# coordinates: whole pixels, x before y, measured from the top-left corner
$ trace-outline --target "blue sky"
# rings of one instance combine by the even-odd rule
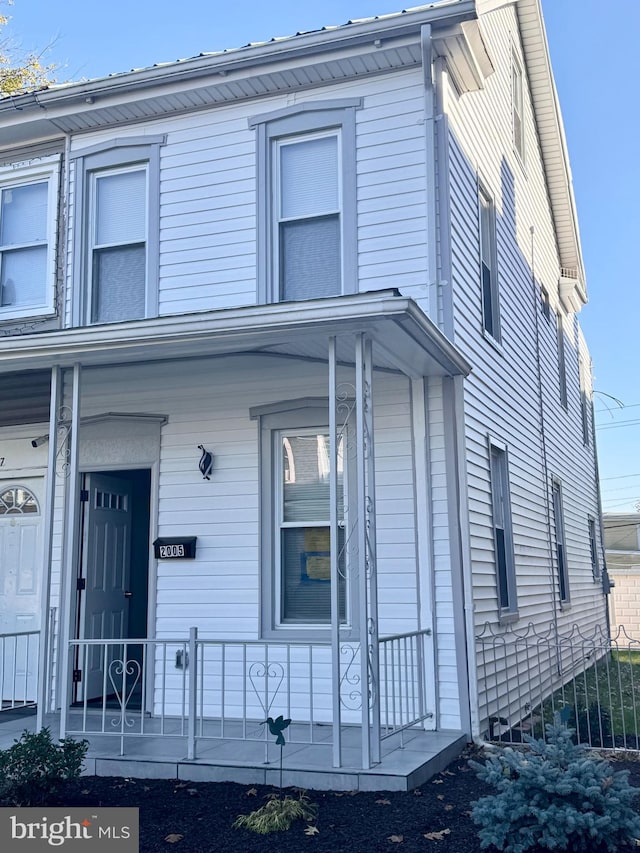
[[[590,300],[580,319],[588,339],[594,363],[599,453],[605,511],[634,511],[640,499],[640,385],[635,346],[640,339],[640,265],[632,252],[640,243],[640,158],[637,153],[640,110],[637,82],[640,78],[640,0],[577,0],[542,0],[555,76],[561,102],[572,165]],[[23,48],[39,50],[51,43],[48,58],[61,66],[60,79],[90,78],[262,40],[369,15],[394,11],[401,6],[390,0],[329,0],[301,3],[290,0],[238,0],[233,4],[210,0],[117,0],[96,4],[80,0],[15,0],[10,31]],[[625,406],[621,409],[609,397],[618,398]]]

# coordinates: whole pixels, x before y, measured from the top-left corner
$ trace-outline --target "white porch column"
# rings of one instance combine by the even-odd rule
[[[341,767],[341,711],[340,628],[338,530],[338,443],[337,410],[337,377],[336,338],[332,335],[328,341],[329,408],[330,462],[330,566],[331,592],[331,640],[332,662],[332,683],[333,767]]]
[[[366,527],[366,567],[369,586],[369,622],[368,626],[371,688],[371,709],[372,759],[374,763],[380,762],[380,679],[378,633],[377,549],[375,490],[375,460],[373,410],[373,360],[371,339],[365,338],[363,355],[364,387],[363,416],[364,420],[366,493],[364,523]]]
[[[73,366],[69,432],[70,442],[66,464],[68,473],[65,500],[65,515],[64,552],[62,578],[61,609],[59,624],[59,637],[61,665],[60,692],[61,719],[60,724],[60,737],[65,738],[71,685],[69,675],[73,662],[70,655],[69,642],[72,637],[73,617],[73,608],[75,604],[74,583],[77,572],[77,563],[79,551],[79,532],[78,528],[79,510],[79,440],[81,365],[77,363]]]
[[[380,742],[378,632],[375,519],[374,443],[372,397],[372,350],[371,343],[362,332],[356,336],[356,472],[357,528],[357,568],[358,622],[360,657],[361,713],[361,752],[363,769],[369,769],[372,763],[379,761],[379,750]]]
[[[49,431],[47,474],[45,505],[43,556],[43,568],[38,667],[37,710],[36,727],[38,731],[44,726],[44,716],[48,710],[48,702],[50,693],[49,672],[49,656],[51,651],[49,646],[51,574],[53,546],[53,527],[55,496],[55,477],[57,446],[57,424],[60,405],[61,373],[59,366],[53,366],[51,372]]]

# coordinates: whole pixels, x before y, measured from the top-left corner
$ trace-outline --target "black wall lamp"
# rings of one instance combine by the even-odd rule
[[[204,479],[210,480],[213,467],[213,454],[202,445],[198,445],[198,449],[202,451],[202,454],[199,463],[199,469],[202,474]]]

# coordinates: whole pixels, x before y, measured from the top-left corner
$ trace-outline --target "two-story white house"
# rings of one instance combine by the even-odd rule
[[[0,631],[5,635],[3,700],[38,701],[39,717],[58,712],[63,733],[92,736],[98,773],[123,769],[109,754],[135,754],[141,772],[216,778],[271,778],[265,717],[289,716],[286,782],[309,785],[403,787],[421,781],[468,738],[484,736],[493,714],[521,715],[507,695],[515,671],[539,680],[548,675],[517,659],[489,668],[474,639],[487,622],[496,634],[531,622],[540,627],[603,623],[607,606],[593,558],[601,549],[590,402],[590,361],[575,316],[587,299],[568,158],[538,0],[447,0],[401,13],[0,100]]]

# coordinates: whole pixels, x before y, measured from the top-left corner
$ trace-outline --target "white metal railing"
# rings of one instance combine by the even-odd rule
[[[265,724],[267,718],[281,715],[294,721],[286,733],[287,743],[322,743],[331,746],[331,697],[332,669],[330,645],[317,643],[288,643],[277,641],[259,641],[241,642],[199,639],[196,643],[198,664],[196,692],[198,699],[194,737],[198,740],[214,738],[259,741],[265,743],[265,761],[268,761],[268,745],[274,741]],[[328,724],[321,730],[320,724]]]
[[[189,651],[189,641],[184,639],[105,639],[95,640],[71,640],[70,651],[73,667],[74,693],[70,709],[63,703],[61,718],[61,737],[68,735],[82,736],[95,734],[118,737],[120,741],[120,752],[124,755],[124,742],[126,737],[186,737],[189,729],[189,700],[187,666]]]
[[[40,631],[35,631],[19,632],[0,634],[0,712],[27,707],[35,707],[37,700],[37,687]]]
[[[186,737],[188,758],[195,757],[198,742],[215,740],[259,742],[264,745],[264,759],[267,763],[273,738],[264,722],[280,715],[293,721],[286,733],[287,743],[333,745],[333,693],[352,689],[348,671],[358,653],[352,649],[351,664],[344,664],[340,684],[334,685],[331,644],[322,642],[246,641],[201,639],[193,627],[187,639],[131,639],[71,640],[70,648],[75,684],[72,704],[61,713],[61,735],[118,737],[122,755],[127,738],[148,737]],[[380,677],[378,691],[371,691],[381,706],[381,740],[416,725],[431,715],[426,708],[424,674],[426,630],[383,638],[379,642]],[[357,722],[359,716],[345,702],[342,723]]]
[[[379,638],[381,740],[412,727],[433,716],[427,707],[425,687],[425,642],[430,633],[429,629]]]

